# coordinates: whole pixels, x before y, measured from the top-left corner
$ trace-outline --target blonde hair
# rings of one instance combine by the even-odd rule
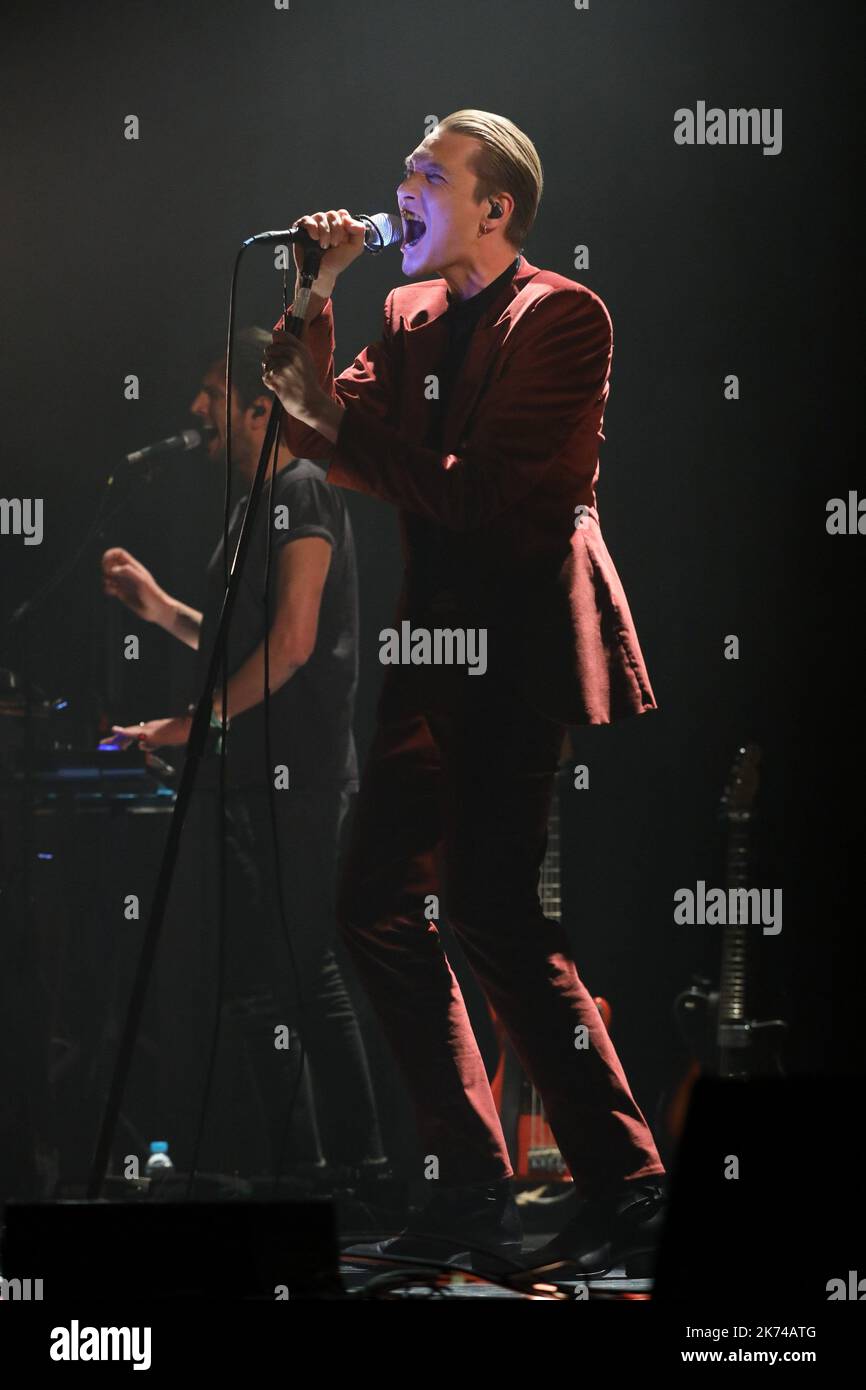
[[[543,187],[543,171],[538,153],[530,138],[506,117],[475,109],[467,108],[456,111],[438,123],[437,130],[446,130],[476,138],[481,147],[470,158],[469,165],[478,178],[474,197],[479,202],[501,191],[507,191],[514,199],[514,207],[505,232],[506,239],[518,249],[522,246],[534,222]]]

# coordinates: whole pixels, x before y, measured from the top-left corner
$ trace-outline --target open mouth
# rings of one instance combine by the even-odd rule
[[[426,223],[414,214],[411,214],[403,210],[404,234],[404,246],[417,244],[427,231]]]

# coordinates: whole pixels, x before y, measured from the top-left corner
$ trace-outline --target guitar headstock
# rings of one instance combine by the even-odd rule
[[[749,817],[752,813],[760,782],[759,772],[761,757],[761,750],[758,744],[749,743],[739,748],[730,771],[720,805],[720,816],[731,819]]]

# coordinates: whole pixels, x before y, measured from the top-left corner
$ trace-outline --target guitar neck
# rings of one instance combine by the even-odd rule
[[[560,831],[560,819],[559,796],[560,778],[558,774],[554,781],[553,792],[548,820],[547,848],[539,875],[539,896],[542,911],[545,917],[560,922],[562,918]]]
[[[732,921],[729,912],[727,922],[723,929],[719,1002],[719,1025],[743,1023],[747,1020],[748,952],[748,922]],[[740,813],[732,822],[729,830],[725,879],[728,889],[747,888],[749,879],[749,835],[751,816],[747,813]]]

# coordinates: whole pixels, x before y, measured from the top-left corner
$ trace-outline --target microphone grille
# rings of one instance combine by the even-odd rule
[[[403,238],[402,220],[397,214],[385,212],[369,215],[368,220],[372,225],[372,229],[368,229],[365,239],[365,245],[373,251],[400,244]]]

